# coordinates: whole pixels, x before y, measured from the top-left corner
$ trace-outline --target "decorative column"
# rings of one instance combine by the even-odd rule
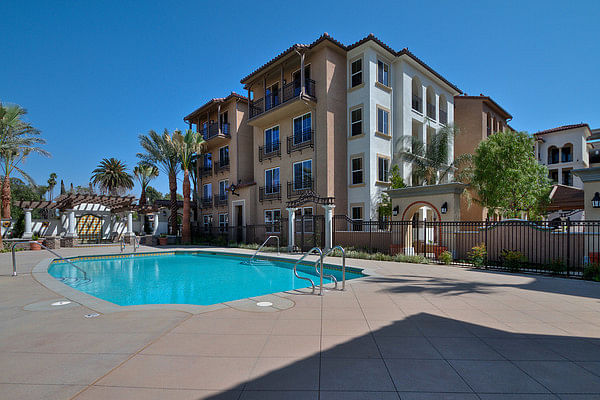
[[[65,210],[61,210],[60,213],[60,220],[59,233],[58,231],[59,236],[64,236],[65,232],[66,234],[66,229],[68,221],[67,220],[67,216],[64,211]]]
[[[300,61],[300,65],[301,71],[300,69],[301,89],[301,95],[305,95],[306,94],[305,81],[305,54],[303,51],[300,56],[301,57]]]
[[[126,243],[131,243],[131,238],[136,235],[133,232],[133,212],[128,210],[127,215],[127,230],[124,236],[125,242]]]
[[[102,218],[102,239],[106,239],[104,238],[110,239],[111,237],[111,230],[112,232],[111,225],[111,215],[110,213],[108,214],[104,214]]]
[[[158,236],[159,218],[159,214],[158,212],[154,212],[152,230],[152,235],[154,236]]]
[[[65,211],[68,213],[68,228],[67,232],[66,237],[75,238],[77,237],[76,228],[76,222],[75,213],[74,209],[69,209]]]
[[[332,241],[333,239],[332,235],[333,231],[333,210],[335,207],[335,205],[331,204],[329,205],[322,205],[325,211],[325,250],[331,249],[333,245]]]
[[[26,239],[31,239],[33,235],[32,226],[32,209],[30,208],[26,208],[24,209],[25,215],[25,229],[23,234],[23,238]]]
[[[292,252],[294,248],[295,244],[295,213],[297,209],[298,208],[290,207],[292,208],[287,208],[288,214],[288,252]]]

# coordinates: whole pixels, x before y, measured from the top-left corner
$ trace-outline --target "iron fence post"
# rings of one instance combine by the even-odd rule
[[[570,237],[571,223],[570,219],[567,219],[566,224],[566,235],[567,245],[566,266],[566,274],[568,278],[570,274],[570,241],[571,243]]]
[[[489,258],[488,253],[489,255],[488,242],[488,228],[489,216],[487,216],[485,221],[484,222],[484,243],[486,252],[485,253],[485,265],[487,266],[489,263]]]

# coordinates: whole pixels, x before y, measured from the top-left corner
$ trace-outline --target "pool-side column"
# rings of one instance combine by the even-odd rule
[[[133,212],[128,210],[127,215],[127,230],[124,236],[124,239],[125,243],[132,243],[132,237],[135,236],[133,232]]]
[[[292,252],[294,248],[295,244],[295,231],[294,233],[295,225],[295,213],[297,209],[298,208],[290,207],[292,208],[287,208],[288,214],[288,252]]]
[[[152,232],[153,237],[158,235],[159,219],[159,214],[160,213],[157,212],[153,213]]]
[[[333,216],[333,210],[336,206],[332,204],[330,205],[322,205],[325,211],[325,249],[330,249],[332,248]]]
[[[25,226],[23,237],[25,239],[31,239],[33,235],[32,228],[32,209],[30,208],[26,208],[22,210],[25,212],[24,218]]]
[[[69,209],[65,211],[68,213],[68,228],[67,233],[65,236],[64,247],[72,247],[76,244],[77,240],[76,226],[75,209]]]

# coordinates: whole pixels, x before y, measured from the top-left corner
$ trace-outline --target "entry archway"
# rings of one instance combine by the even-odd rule
[[[287,202],[288,220],[288,251],[293,251],[295,244],[295,221],[296,211],[301,206],[308,203],[314,203],[323,207],[325,211],[325,249],[330,249],[332,246],[333,236],[333,209],[335,208],[334,197],[321,197],[312,190],[307,190],[301,194],[298,198]]]

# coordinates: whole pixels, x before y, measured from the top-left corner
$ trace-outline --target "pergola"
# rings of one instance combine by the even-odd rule
[[[292,251],[295,244],[295,213],[298,207],[310,202],[321,205],[325,211],[325,249],[329,249],[332,248],[333,216],[333,212],[335,197],[320,197],[318,194],[311,190],[307,190],[301,194],[298,198],[287,202],[286,207],[288,214],[288,251]]]

